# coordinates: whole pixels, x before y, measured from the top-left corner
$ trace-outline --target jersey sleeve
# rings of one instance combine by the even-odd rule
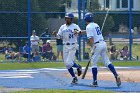
[[[57,36],[58,39],[62,38],[63,34],[62,36],[63,32],[62,34],[63,27],[62,25],[58,31]]]
[[[87,37],[88,39],[93,37],[94,36],[94,32],[92,27],[87,26],[86,29]]]

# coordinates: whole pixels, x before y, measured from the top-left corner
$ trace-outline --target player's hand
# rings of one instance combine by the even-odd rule
[[[74,29],[74,35],[80,34],[80,31],[76,29]]]
[[[53,30],[52,35],[56,36],[57,32],[55,30],[54,32]]]

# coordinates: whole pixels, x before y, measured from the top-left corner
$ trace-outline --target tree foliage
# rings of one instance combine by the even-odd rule
[[[11,37],[27,37],[28,35],[28,0],[0,0],[0,32],[1,32],[0,36]],[[64,6],[65,0],[31,0],[31,5],[30,3],[31,9],[31,31],[35,29],[38,36],[39,35],[46,29],[48,24],[47,23],[47,19],[50,17],[56,18],[57,17],[64,16],[64,14],[58,14],[54,12],[65,12],[65,10]],[[8,40],[12,43],[13,42],[18,46],[16,47],[23,45],[22,43],[24,43],[25,39],[6,39]],[[37,12],[39,13],[34,13]],[[49,13],[50,12],[52,13]]]
[[[89,4],[87,8],[88,12],[90,12],[94,13],[94,21],[99,24],[99,25],[102,29],[103,26],[103,30],[102,31],[104,35],[108,35],[112,28],[113,26],[114,28],[114,23],[113,19],[111,15],[108,15],[106,21],[105,19],[105,15],[106,17],[107,10],[100,10],[101,6],[99,5],[98,0],[90,0],[90,6]],[[95,12],[100,12],[98,11],[105,12],[104,14],[99,13],[99,14]],[[103,25],[104,20],[105,20],[105,24]]]
[[[0,15],[0,31],[2,34],[0,36],[27,36],[28,34],[28,4],[28,0],[0,0]],[[37,32],[37,34],[41,34],[46,27],[47,29],[47,19],[50,17],[57,17],[64,16],[64,14],[62,15],[61,13],[59,14],[53,12],[65,12],[65,10],[64,6],[65,0],[32,0],[31,1],[31,30],[35,29]],[[33,12],[46,12],[44,13],[32,13]],[[52,13],[47,13],[50,12]]]

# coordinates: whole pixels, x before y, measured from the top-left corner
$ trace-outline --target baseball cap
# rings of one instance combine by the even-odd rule
[[[33,29],[32,33],[36,33],[35,29],[34,31]]]
[[[51,41],[52,40],[47,40],[47,43],[50,43]]]

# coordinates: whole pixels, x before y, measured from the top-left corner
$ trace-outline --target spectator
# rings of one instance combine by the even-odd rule
[[[121,53],[121,57],[120,55],[121,59],[122,60],[128,60],[129,56],[128,46],[124,46],[120,53]]]
[[[36,52],[34,55],[33,60],[34,62],[38,62],[42,60],[41,59],[39,52]]]
[[[4,46],[3,51],[5,54],[6,50],[8,50],[8,47],[6,46]]]
[[[30,48],[29,47],[27,42],[24,47],[23,45],[23,53],[22,53],[24,58],[28,58],[29,51],[30,53],[32,49]],[[30,56],[32,58],[33,57],[32,52]]]
[[[57,60],[59,58],[59,54],[61,54],[61,58],[63,59],[63,40],[61,39],[56,39],[57,49]]]
[[[57,37],[56,41],[57,49],[57,60],[59,58],[59,54],[61,54],[61,58],[63,59],[63,40],[62,39],[58,39]],[[57,32],[55,31],[53,31],[52,35],[56,37]]]
[[[47,43],[44,43],[42,49],[43,55],[42,55],[44,60],[44,58],[51,60],[52,60],[52,59],[54,55],[53,51],[52,50],[52,46],[50,44],[50,40],[47,40]]]
[[[113,60],[117,60],[119,53],[119,51],[117,50],[115,45],[113,43],[110,49],[110,59]]]
[[[33,30],[32,35],[30,38],[31,43],[32,53],[35,54],[37,52],[39,52],[39,38],[36,34],[35,30]]]
[[[16,58],[18,58],[19,61],[20,59],[20,53],[18,52],[14,52],[12,47],[6,47],[5,50],[5,58],[8,59],[12,59],[12,60]]]

